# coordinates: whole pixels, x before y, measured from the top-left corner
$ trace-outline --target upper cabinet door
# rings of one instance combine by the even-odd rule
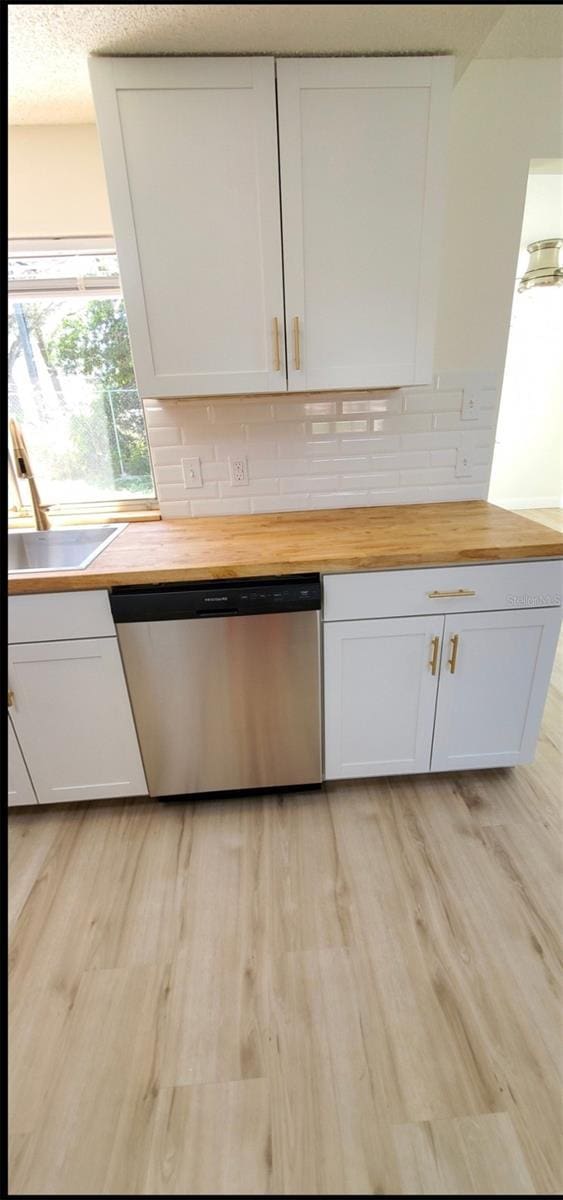
[[[90,69],[138,387],[143,397],[157,397],[278,391],[286,389],[274,62],[272,58],[215,58],[151,59],[91,58]]]
[[[289,390],[355,388],[417,384],[431,382],[438,268],[445,184],[447,118],[453,75],[453,57],[410,59],[283,59],[277,61],[280,156]]]

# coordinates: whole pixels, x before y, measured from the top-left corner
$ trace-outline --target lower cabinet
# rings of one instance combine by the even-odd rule
[[[8,658],[9,684],[13,697],[10,712],[19,745],[40,803],[85,800],[147,794],[146,783],[117,641],[115,636],[80,640],[36,642],[10,646]]]
[[[561,618],[559,609],[537,609],[530,611],[469,613],[446,617],[431,766],[436,771],[509,766],[529,762],[533,759],[558,638]]]
[[[28,805],[37,803],[37,798],[30,779],[9,715],[8,716],[8,806]]]
[[[562,613],[556,608],[403,618],[336,621],[325,624],[325,775],[327,779],[505,766],[532,761],[558,638]]]
[[[436,701],[443,616],[333,622],[324,626],[325,777],[330,779],[429,771]]]

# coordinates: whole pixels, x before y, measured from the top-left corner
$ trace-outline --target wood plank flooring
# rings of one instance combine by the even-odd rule
[[[550,691],[535,764],[519,769],[329,785],[324,792],[172,806],[125,802],[10,813],[10,1194],[559,1194],[563,1184],[560,965],[563,643]]]

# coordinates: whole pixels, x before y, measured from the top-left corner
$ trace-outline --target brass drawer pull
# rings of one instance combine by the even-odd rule
[[[14,694],[12,690],[8,688],[8,707],[12,707],[14,703]]]
[[[459,635],[455,634],[450,637],[451,654],[448,660],[448,664],[451,674],[455,674],[457,659],[459,639]]]
[[[293,325],[294,362],[294,366],[295,370],[301,370],[301,359],[300,338],[299,317],[297,316],[293,318],[292,326]]]
[[[274,317],[272,321],[273,347],[273,357],[274,371],[279,372],[281,369],[281,356],[280,339],[279,322],[277,317]]]
[[[434,636],[431,640],[431,652],[428,665],[433,676],[436,676],[440,640],[438,636]]]
[[[456,590],[434,590],[427,593],[428,598],[454,598],[475,596],[477,594],[475,590],[461,588]]]

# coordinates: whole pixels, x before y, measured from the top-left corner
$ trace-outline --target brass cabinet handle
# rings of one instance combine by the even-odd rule
[[[273,350],[273,356],[274,370],[278,373],[281,369],[281,354],[280,339],[279,322],[277,317],[272,318]]]
[[[294,363],[294,369],[301,370],[300,332],[299,321],[299,317],[295,316],[292,323],[293,329]]]
[[[433,676],[436,675],[440,640],[438,636],[434,636],[431,640],[431,651],[428,665]]]
[[[453,598],[474,596],[477,594],[475,590],[461,588],[456,590],[434,590],[427,593],[428,598]]]
[[[8,688],[8,707],[12,707],[14,703],[14,694],[12,690]]]
[[[448,665],[451,674],[455,674],[457,659],[459,639],[459,635],[455,634],[450,637],[451,652],[448,661]]]

